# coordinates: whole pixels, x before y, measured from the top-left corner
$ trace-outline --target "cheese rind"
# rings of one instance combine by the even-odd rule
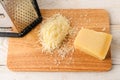
[[[93,30],[85,29],[81,29],[78,34],[76,38],[75,39],[74,43],[74,47],[88,54],[97,58],[101,60],[105,59],[105,55],[106,56],[109,49],[112,38],[112,35],[102,32],[98,32]]]

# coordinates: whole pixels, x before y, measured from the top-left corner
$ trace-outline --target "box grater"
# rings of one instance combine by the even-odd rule
[[[0,36],[3,37],[21,37],[25,35],[29,32],[37,25],[42,21],[42,17],[40,11],[36,0],[1,0],[1,2],[3,6],[10,18],[14,25],[14,27],[12,27],[10,32],[0,32]]]

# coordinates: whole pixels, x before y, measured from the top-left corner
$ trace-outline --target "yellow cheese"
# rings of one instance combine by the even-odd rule
[[[76,49],[77,47],[77,49],[82,51],[88,54],[97,58],[101,60],[105,59],[105,57],[109,49],[112,38],[112,35],[102,32],[98,32],[93,30],[85,29],[81,29],[78,34],[76,38],[75,37],[74,45]]]

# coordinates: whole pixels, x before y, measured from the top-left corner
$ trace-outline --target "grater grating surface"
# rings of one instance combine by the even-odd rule
[[[4,0],[3,3],[4,1],[5,8],[11,18],[11,19],[16,27],[17,31],[20,32],[27,26],[33,22],[38,16],[35,10],[33,5],[31,3],[32,0],[11,0],[13,1],[9,0]]]

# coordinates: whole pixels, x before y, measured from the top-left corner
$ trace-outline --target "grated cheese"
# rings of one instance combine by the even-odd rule
[[[50,52],[54,50],[55,49],[60,47],[63,41],[68,33],[70,28],[70,24],[68,20],[63,16],[60,14],[56,14],[46,20],[41,26],[41,29],[39,31],[39,36],[38,34],[41,45],[42,43],[43,51],[49,51]]]

